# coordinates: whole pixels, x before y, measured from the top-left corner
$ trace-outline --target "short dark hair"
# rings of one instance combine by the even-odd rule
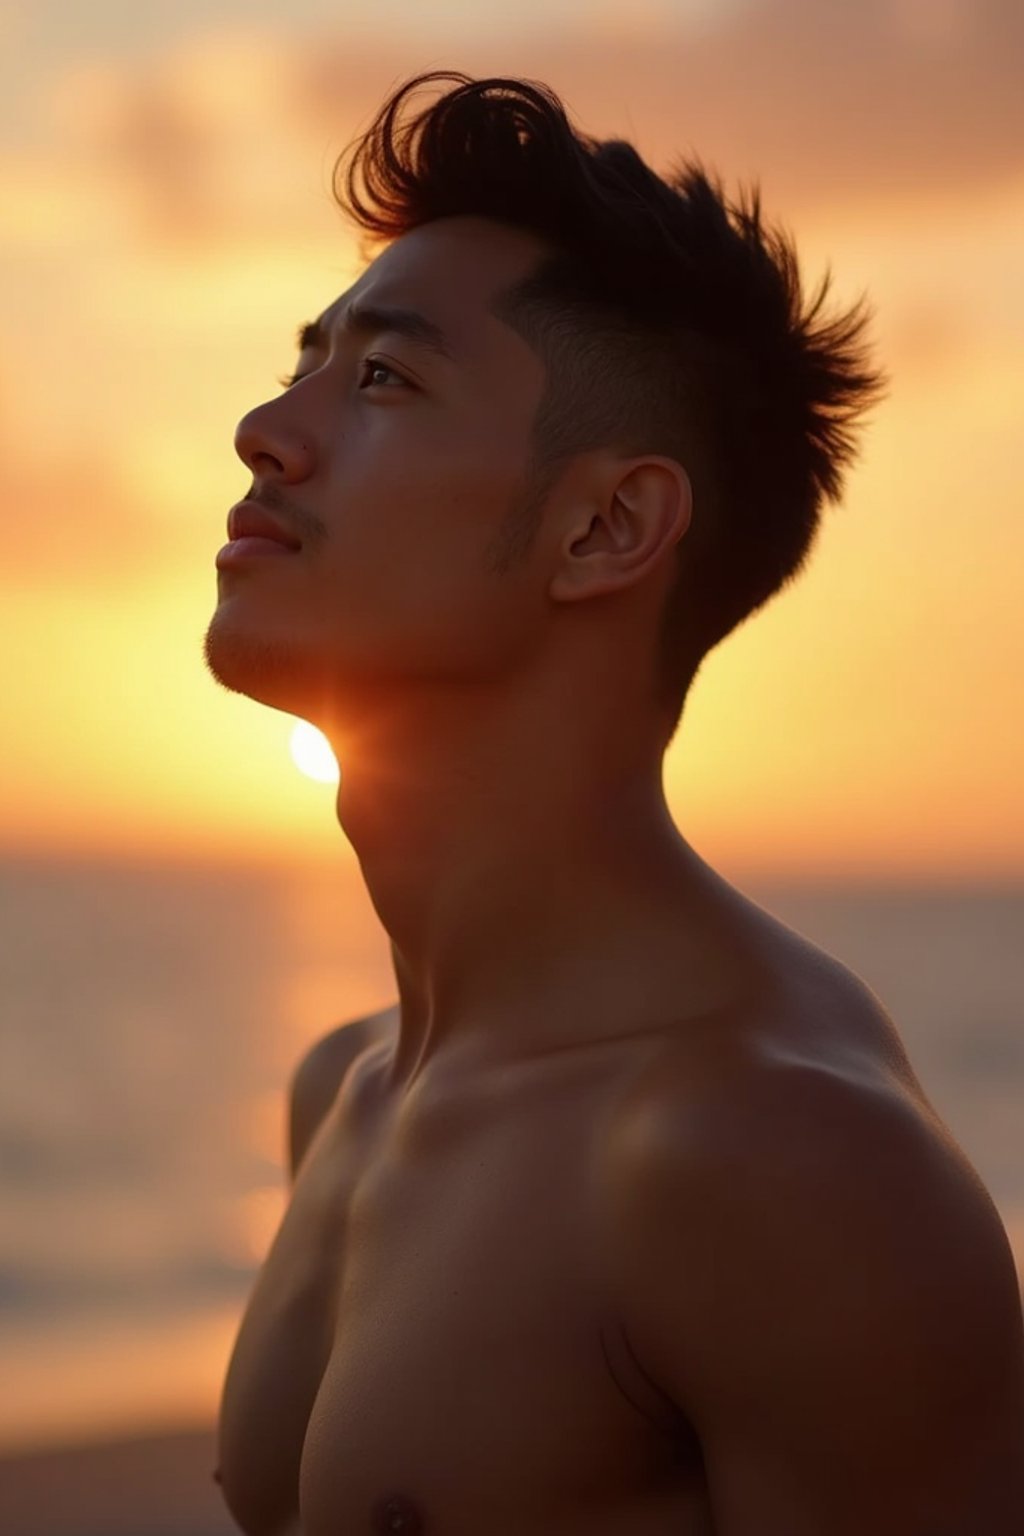
[[[653,678],[655,696],[674,734],[693,678],[708,651],[803,569],[818,529],[822,500],[837,501],[857,447],[857,418],[885,391],[885,377],[870,365],[864,335],[869,313],[864,298],[840,314],[822,315],[832,273],[805,304],[794,244],[784,230],[763,223],[757,186],[730,202],[717,176],[693,159],[679,158],[664,180],[622,139],[599,141],[573,128],[557,95],[540,82],[499,77],[476,80],[457,71],[432,71],[412,77],[391,94],[366,131],[343,151],[334,166],[334,198],[365,233],[361,253],[443,216],[475,215],[535,233],[549,250],[529,276],[504,292],[494,310],[535,348],[548,372],[533,428],[528,494],[501,533],[495,567],[501,570],[528,551],[541,520],[545,497],[568,462],[582,451],[601,446],[671,456],[687,469],[694,491],[693,521],[677,548],[678,573],[662,614]],[[455,86],[407,122],[398,122],[399,110],[417,88],[444,80]]]

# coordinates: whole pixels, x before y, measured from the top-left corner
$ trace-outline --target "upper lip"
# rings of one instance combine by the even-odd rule
[[[269,538],[292,548],[301,548],[299,540],[285,530],[276,519],[255,502],[244,500],[231,507],[227,522],[227,533],[230,541],[245,536],[253,536]]]

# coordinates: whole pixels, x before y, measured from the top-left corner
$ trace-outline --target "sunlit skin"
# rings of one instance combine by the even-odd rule
[[[1021,1492],[1020,1305],[1007,1237],[967,1161],[942,1130],[885,1011],[848,970],[751,903],[703,862],[671,821],[660,780],[667,725],[653,698],[655,625],[696,507],[685,467],[668,457],[625,458],[610,447],[576,457],[552,489],[531,555],[506,571],[494,568],[496,539],[506,510],[524,495],[529,431],[546,380],[541,359],[490,311],[498,292],[532,269],[543,249],[532,236],[475,218],[431,223],[393,243],[318,319],[327,345],[303,348],[292,386],[242,418],[235,440],[256,500],[277,514],[302,547],[221,570],[206,662],[224,686],[315,723],[341,765],[336,808],[392,947],[398,1004],[328,1033],[301,1061],[289,1088],[290,1201],[244,1314],[221,1397],[217,1476],[232,1515],[247,1535],[576,1536],[968,1536],[996,1525]],[[346,336],[341,320],[353,301],[418,310],[449,338],[449,358],[393,332]]]

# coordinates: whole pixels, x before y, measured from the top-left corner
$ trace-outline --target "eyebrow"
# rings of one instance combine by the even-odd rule
[[[438,325],[419,312],[408,308],[353,303],[342,313],[341,328],[345,334],[365,336],[386,331],[402,334],[423,348],[436,353],[450,361],[454,361],[453,351],[445,334]],[[301,326],[296,334],[299,351],[309,348],[326,349],[329,343],[328,333],[320,318]]]

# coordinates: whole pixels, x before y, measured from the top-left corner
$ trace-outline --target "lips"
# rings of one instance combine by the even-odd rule
[[[292,549],[301,548],[301,542],[290,534],[265,510],[252,502],[242,501],[231,508],[228,516],[227,531],[229,540],[234,541],[244,537],[254,537],[270,539]]]

